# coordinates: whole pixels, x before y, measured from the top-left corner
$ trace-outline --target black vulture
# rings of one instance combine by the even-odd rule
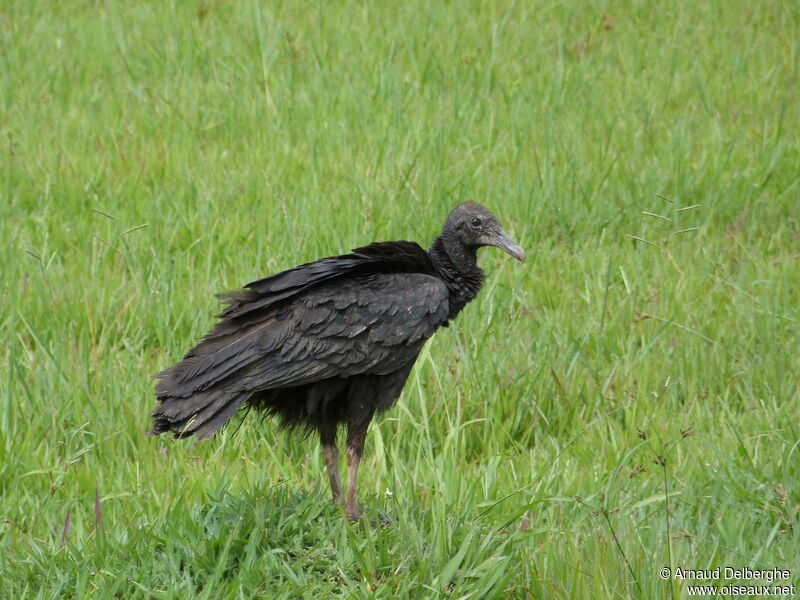
[[[180,437],[210,438],[243,405],[277,416],[281,426],[299,428],[319,435],[335,503],[342,495],[336,440],[338,425],[346,425],[348,478],[345,508],[348,518],[358,520],[357,475],[368,426],[375,413],[384,411],[394,404],[423,346],[439,327],[446,326],[478,293],[486,277],[477,264],[477,249],[483,246],[496,246],[523,262],[525,251],[508,236],[491,213],[477,203],[467,202],[456,207],[448,216],[442,230],[428,251],[411,241],[375,242],[346,254],[314,261],[248,284],[241,291],[220,295],[227,305],[217,317],[221,320],[180,362],[158,374],[156,393],[160,404],[152,413],[154,423],[150,435],[171,432]]]

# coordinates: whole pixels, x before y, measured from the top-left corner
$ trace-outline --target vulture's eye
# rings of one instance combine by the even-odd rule
[[[482,225],[482,223],[481,219],[477,217],[473,217],[470,222],[471,226],[475,229],[479,229]]]

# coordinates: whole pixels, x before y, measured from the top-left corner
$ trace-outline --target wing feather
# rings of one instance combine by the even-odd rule
[[[284,309],[281,320],[267,312],[262,322],[222,338],[210,337],[188,353],[184,360],[159,375],[162,380],[157,389],[159,395],[186,397],[223,384],[235,393],[301,385],[333,376],[346,377],[373,371],[380,372],[391,366],[397,366],[415,358],[424,343],[446,319],[448,312],[447,289],[441,281],[429,275],[411,273],[372,275],[352,278],[346,282],[327,283],[311,290]]]

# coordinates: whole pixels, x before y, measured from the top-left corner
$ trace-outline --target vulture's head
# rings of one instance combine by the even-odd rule
[[[473,202],[465,202],[456,207],[448,216],[443,228],[443,235],[469,248],[477,248],[485,246],[493,246],[498,247],[520,261],[524,261],[526,257],[524,250],[509,237],[492,214],[482,206]]]

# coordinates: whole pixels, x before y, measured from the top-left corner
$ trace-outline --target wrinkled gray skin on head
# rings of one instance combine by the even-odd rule
[[[525,261],[525,251],[509,237],[492,214],[482,206],[473,202],[465,202],[456,207],[448,216],[444,224],[441,237],[450,260],[461,269],[468,269],[476,264],[476,253],[478,248],[486,246],[496,246],[520,261]]]

